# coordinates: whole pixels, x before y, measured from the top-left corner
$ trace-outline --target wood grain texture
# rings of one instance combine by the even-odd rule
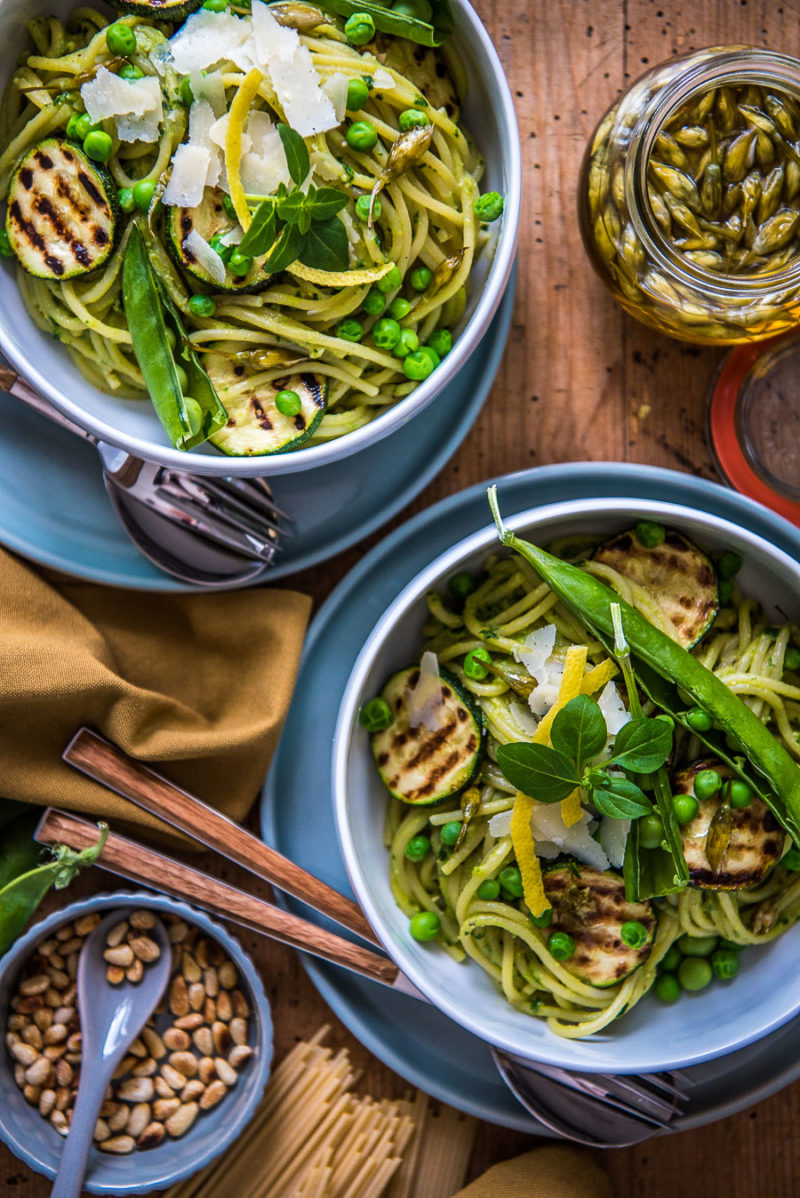
[[[409,515],[463,487],[500,473],[573,460],[628,460],[715,478],[704,430],[706,393],[724,353],[681,344],[649,331],[619,311],[592,270],[582,248],[576,218],[576,180],[584,146],[597,120],[626,84],[649,65],[696,46],[736,42],[758,44],[800,55],[800,5],[797,0],[473,0],[499,51],[514,94],[523,148],[525,181],[518,292],[509,343],[493,391],[469,437],[421,496],[378,534],[327,563],[293,576],[291,584],[312,594],[318,604],[372,544]],[[611,1175],[617,1198],[678,1198],[701,1191],[705,1198],[795,1198],[800,1191],[800,1090],[799,1082],[750,1110],[708,1127],[598,1156]],[[362,1075],[362,1089],[377,1096],[400,1097],[407,1085],[361,1046],[330,1011],[308,981],[296,952],[245,932],[241,941],[260,967],[275,1016],[277,1059],[327,1021],[333,1026],[331,1040],[346,1046]],[[469,1177],[534,1144],[531,1138],[482,1123],[475,1141]],[[25,1169],[0,1146],[0,1198],[47,1198],[48,1184]],[[201,863],[221,878],[268,896],[268,887],[227,862]],[[91,873],[77,880],[69,894],[77,897],[109,884]]]
[[[81,728],[62,754],[66,762],[210,849],[220,853],[250,872],[302,901],[375,944],[379,942],[360,908],[356,904],[273,849],[216,810],[177,786],[142,763],[127,756],[123,751],[88,728]]]

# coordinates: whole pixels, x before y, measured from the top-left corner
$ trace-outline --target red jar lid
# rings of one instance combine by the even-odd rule
[[[738,346],[726,358],[715,380],[709,400],[708,415],[709,438],[719,471],[732,487],[800,526],[800,334],[798,330],[770,340]]]

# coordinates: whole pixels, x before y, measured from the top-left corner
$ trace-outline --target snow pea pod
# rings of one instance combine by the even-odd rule
[[[132,339],[134,351],[156,413],[175,447],[184,450],[195,448],[226,424],[227,414],[188,340],[178,311],[159,282],[152,268],[143,231],[139,223],[133,223],[123,261],[123,294],[125,313]],[[179,366],[186,373],[188,393],[184,394],[178,374]]]
[[[584,623],[611,652],[614,638],[611,604],[619,604],[625,636],[630,647],[632,664],[637,681],[657,704],[692,733],[699,735],[686,718],[693,706],[701,707],[710,717],[717,730],[699,734],[702,740],[744,779],[750,783],[793,837],[800,841],[800,768],[780,741],[767,728],[748,706],[703,664],[646,619],[597,578],[527,542],[504,527],[499,511],[495,488],[489,488],[489,500],[502,543],[518,552],[536,571],[574,615]],[[680,693],[688,694],[693,702],[685,703]]]
[[[108,826],[102,823],[98,825],[99,834],[97,842],[92,846],[77,853],[65,845],[57,845],[52,850],[52,860],[19,876],[0,889],[0,956],[5,953],[24,928],[51,887],[62,889],[70,883],[83,867],[96,861],[101,852],[108,834]]]

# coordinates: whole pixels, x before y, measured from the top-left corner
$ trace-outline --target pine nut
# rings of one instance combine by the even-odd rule
[[[196,960],[188,952],[184,951],[182,955],[181,970],[183,976],[187,984],[193,984],[199,982],[202,977],[202,971]]]
[[[141,1038],[137,1037],[131,1044],[128,1050],[129,1053],[139,1058],[143,1058],[148,1055],[146,1047]]]
[[[198,1028],[203,1025],[203,1016],[198,1012],[191,1012],[177,1019],[176,1019],[173,1026],[182,1030],[191,1031]]]
[[[130,1153],[135,1149],[135,1142],[133,1138],[125,1134],[112,1137],[99,1144],[99,1148],[103,1151],[119,1155]]]
[[[201,1110],[208,1110],[215,1106],[224,1097],[227,1092],[227,1088],[224,1082],[218,1079],[209,1085],[200,1099],[199,1104]]]
[[[216,1018],[226,1022],[230,1021],[233,1015],[232,1005],[230,995],[226,990],[221,990],[216,1000]]]
[[[190,1006],[192,1010],[199,1011],[203,1006],[206,1000],[206,995],[203,986],[200,982],[195,982],[188,987],[188,997]]]
[[[180,1102],[185,1103],[190,1102],[201,1097],[206,1088],[205,1084],[200,1080],[196,1078],[187,1082],[180,1095]]]
[[[189,1013],[190,1007],[188,992],[185,980],[180,974],[172,980],[169,992],[169,1008],[172,1014],[176,1016],[184,1016]]]
[[[186,1104],[182,1104],[179,1110],[165,1122],[165,1127],[168,1134],[174,1138],[179,1137],[186,1133],[192,1125],[199,1111],[198,1103],[192,1102]]]
[[[169,1060],[169,1064],[186,1078],[191,1078],[197,1075],[198,1069],[198,1060],[192,1052],[184,1051],[170,1053]]]
[[[135,929],[139,931],[146,931],[152,929],[155,925],[155,915],[149,910],[140,909],[132,913],[129,918],[130,925]]]
[[[203,1057],[199,1063],[199,1078],[205,1084],[209,1084],[217,1078],[216,1070],[213,1058],[209,1057]]]
[[[173,1092],[182,1090],[186,1082],[186,1077],[171,1065],[164,1062],[161,1066],[161,1076]]]
[[[211,1029],[204,1026],[197,1029],[193,1034],[192,1038],[195,1045],[202,1056],[211,1056],[214,1051],[214,1042]]]
[[[167,1051],[166,1047],[162,1038],[153,1028],[146,1026],[142,1031],[141,1036],[149,1053],[154,1059],[159,1060],[165,1056]]]
[[[30,1045],[20,1042],[12,1045],[9,1050],[13,1058],[19,1063],[27,1068],[32,1065],[37,1060],[39,1053]]]
[[[113,1132],[117,1133],[123,1131],[126,1127],[130,1114],[130,1108],[126,1105],[121,1103],[116,1106],[114,1113],[109,1116],[108,1120],[109,1126]]]
[[[88,935],[101,921],[101,916],[96,913],[88,913],[77,920],[74,925],[74,930],[77,935],[83,937]]]
[[[234,990],[238,981],[238,973],[236,968],[230,960],[226,960],[219,968],[218,973],[219,980],[221,987],[225,990]]]
[[[141,1077],[151,1077],[158,1071],[158,1064],[153,1057],[148,1057],[138,1063],[132,1070],[132,1076],[136,1078]]]
[[[129,925],[126,919],[119,923],[113,926],[106,935],[106,942],[107,946],[112,948],[121,945],[129,930]]]
[[[153,1106],[153,1113],[156,1119],[162,1122],[176,1112],[181,1107],[181,1101],[176,1097],[168,1099],[157,1099]]]
[[[145,963],[149,963],[154,962],[160,958],[161,954],[161,950],[157,942],[146,936],[138,936],[130,939],[128,943],[135,956]]]
[[[165,1047],[172,1052],[182,1052],[188,1050],[191,1046],[191,1039],[187,1031],[173,1027],[166,1030],[162,1036]]]
[[[214,1061],[217,1076],[228,1086],[232,1086],[236,1084],[238,1077],[237,1071],[224,1058],[218,1057]]]
[[[37,1086],[42,1086],[47,1084],[51,1076],[53,1069],[51,1062],[45,1057],[41,1055],[26,1071],[25,1078],[30,1085]]]
[[[168,929],[168,938],[172,944],[182,943],[188,935],[189,931],[188,925],[183,921],[179,919],[174,922]]]
[[[117,1095],[122,1100],[138,1103],[152,1101],[155,1092],[154,1083],[151,1078],[132,1078],[121,1082],[117,1090]]]
[[[126,968],[132,964],[134,959],[134,954],[132,949],[128,944],[124,944],[106,949],[103,954],[103,958],[111,965],[119,966]]]
[[[145,1150],[154,1148],[160,1145],[164,1140],[166,1135],[165,1126],[161,1122],[153,1121],[145,1128],[138,1138],[136,1143],[138,1148]]]
[[[136,1138],[140,1135],[151,1121],[152,1115],[150,1104],[147,1101],[135,1104],[131,1110],[128,1122],[126,1128],[126,1134]]]
[[[19,985],[19,993],[25,997],[31,997],[43,994],[50,988],[50,980],[46,974],[37,974],[25,980]]]
[[[132,964],[126,969],[126,980],[133,984],[138,984],[142,979],[144,975],[144,964],[140,959],[135,958]]]
[[[227,1024],[218,1021],[214,1023],[211,1030],[217,1055],[223,1056],[227,1054],[232,1046],[232,1033]]]
[[[114,985],[120,985],[125,979],[125,970],[123,966],[112,965],[107,968],[106,975],[109,984]]]
[[[107,1122],[100,1117],[96,1122],[93,1134],[93,1138],[96,1143],[101,1143],[107,1140],[111,1137],[111,1130]]]
[[[239,1045],[234,1047],[228,1056],[228,1061],[234,1068],[238,1069],[248,1061],[253,1054],[252,1048],[247,1045]]]

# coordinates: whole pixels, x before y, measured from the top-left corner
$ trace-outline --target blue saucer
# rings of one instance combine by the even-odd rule
[[[340,891],[352,895],[337,840],[332,810],[329,751],[337,715],[337,703],[366,634],[398,592],[441,551],[490,522],[485,483],[451,496],[414,517],[367,554],[334,591],[315,618],[308,635],[288,719],[262,795],[262,834],[267,842]],[[302,958],[309,976],[332,1010],[370,1051],[406,1080],[455,1107],[489,1121],[536,1135],[544,1130],[518,1105],[495,1072],[488,1046],[427,1005],[311,957]],[[694,506],[744,525],[800,560],[800,531],[758,504],[720,486],[685,474],[644,466],[608,463],[575,463],[523,471],[497,479],[501,507],[505,514],[572,498],[633,496]],[[688,1112],[674,1127],[678,1131],[719,1119],[767,1096],[800,1075],[799,1018],[757,1044],[690,1071],[695,1082]],[[304,905],[293,901],[286,904],[307,918],[335,927]],[[308,752],[310,731],[317,751]]]
[[[468,364],[433,403],[393,435],[342,461],[307,472],[276,477],[272,485],[276,501],[295,520],[295,536],[286,542],[277,564],[252,581],[275,581],[339,553],[391,519],[431,481],[467,435],[491,388],[504,350],[514,304],[516,269],[489,329]],[[0,419],[3,429],[3,451],[0,469],[0,543],[41,564],[88,580],[136,589],[182,592],[191,589],[159,571],[130,542],[106,499],[97,453],[91,446],[0,392]]]

